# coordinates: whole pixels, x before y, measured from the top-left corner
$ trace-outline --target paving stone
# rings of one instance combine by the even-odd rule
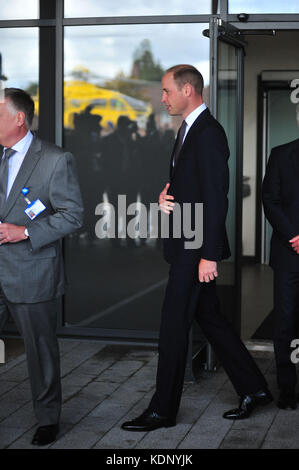
[[[9,381],[18,382],[19,383],[24,381],[28,376],[27,361],[22,361],[22,362],[10,368],[5,372],[3,372],[0,376],[0,381],[5,380],[5,381]]]
[[[185,437],[188,433],[190,429],[190,425],[186,424],[178,424],[174,427],[168,428],[161,428],[151,432],[147,433],[141,441],[136,445],[135,449],[175,449]]]
[[[178,449],[218,449],[231,426],[233,424],[227,420],[222,420],[218,417],[211,418],[207,419],[200,417],[196,425],[191,428],[185,438],[178,444]]]
[[[280,438],[282,439],[273,440],[269,439],[266,439],[261,448],[264,449],[277,449],[282,450],[295,449],[299,450],[299,444],[298,440],[293,438],[294,439],[284,439],[284,437]]]
[[[103,433],[97,433],[95,427],[92,431],[86,430],[79,430],[74,428],[60,438],[53,444],[49,447],[52,449],[88,449],[92,448],[95,443],[100,439]]]
[[[175,427],[147,433],[130,433],[119,428],[123,422],[139,416],[147,407],[155,388],[156,371],[158,356],[156,348],[106,345],[101,343],[82,341],[70,341],[59,339],[63,373],[62,383],[64,404],[62,408],[61,429],[57,442],[42,448],[89,449],[152,449],[232,449],[253,448],[278,449],[299,448],[299,412],[287,410],[278,410],[275,403],[257,409],[248,420],[236,421],[224,420],[222,413],[238,405],[238,398],[225,372],[221,367],[215,372],[201,370],[195,383],[185,383],[181,404]],[[37,425],[32,406],[26,359],[24,354],[0,368],[0,446],[15,449],[37,449],[30,444]],[[274,354],[254,353],[253,355],[261,369],[265,372],[269,386],[276,399],[278,395]]]
[[[8,381],[0,381],[0,396],[1,396],[7,392],[13,389],[17,385],[16,382]]]
[[[252,429],[248,430],[244,429],[237,429],[239,430],[232,429],[227,433],[219,447],[221,449],[258,449],[262,446],[265,436],[267,432],[267,427],[265,426],[264,428]]]
[[[71,374],[77,374],[83,376],[85,375],[94,377],[94,378],[98,376],[104,371],[110,367],[115,363],[114,359],[106,360],[108,359],[102,360],[98,360],[97,358],[96,360],[94,356],[92,358],[86,361],[78,367],[73,371],[72,370]]]
[[[31,401],[23,406],[22,406],[1,422],[1,426],[6,427],[21,428],[28,429],[37,424],[37,420],[34,413],[32,402]]]
[[[279,410],[276,414],[275,418],[272,423],[268,431],[262,448],[269,448],[270,442],[272,446],[275,443],[279,444],[281,447],[286,449],[291,448],[299,448],[299,440],[298,436],[299,424],[299,419],[298,410],[292,410],[289,409],[285,410]]]
[[[5,449],[22,435],[24,434],[25,430],[26,429],[18,428],[12,428],[0,425],[0,447],[1,449]]]
[[[134,433],[127,431],[122,430],[120,426],[115,426],[108,432],[104,436],[94,447],[96,449],[133,449],[137,444],[143,437],[145,433],[143,432],[138,432]]]

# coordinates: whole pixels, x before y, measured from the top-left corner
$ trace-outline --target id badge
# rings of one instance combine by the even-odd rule
[[[46,209],[46,206],[39,200],[41,199],[37,199],[29,204],[28,205],[24,212],[26,213],[26,214],[31,220],[35,219],[38,215]]]

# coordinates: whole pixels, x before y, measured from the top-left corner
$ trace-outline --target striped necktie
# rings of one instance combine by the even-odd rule
[[[6,197],[8,180],[8,162],[9,158],[17,151],[10,148],[6,148],[4,152],[4,154],[0,163],[0,215],[2,211],[6,201]]]

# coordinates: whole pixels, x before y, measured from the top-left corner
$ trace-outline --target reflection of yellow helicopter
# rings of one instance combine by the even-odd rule
[[[91,107],[91,114],[102,115],[101,126],[107,129],[116,127],[117,121],[120,116],[126,116],[130,119],[138,122],[140,127],[144,127],[146,118],[152,113],[152,108],[150,104],[123,94],[119,92],[105,89],[84,81],[75,80],[73,81],[68,81],[64,83],[64,127],[74,129],[74,114],[79,113],[85,110],[87,106]],[[35,111],[38,115],[38,98],[35,98]]]

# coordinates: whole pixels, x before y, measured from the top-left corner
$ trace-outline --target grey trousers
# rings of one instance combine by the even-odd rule
[[[39,425],[44,426],[58,423],[60,418],[62,397],[61,390],[59,346],[56,335],[57,317],[60,299],[55,299],[45,302],[30,304],[17,304],[8,302],[0,286],[0,333],[3,329],[9,314],[11,314],[24,340],[30,382],[34,409]]]

